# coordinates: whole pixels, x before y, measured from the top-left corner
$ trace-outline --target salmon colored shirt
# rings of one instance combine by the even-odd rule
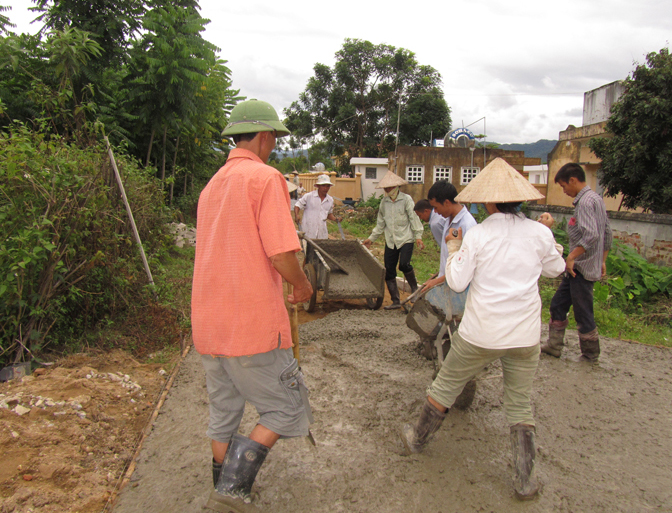
[[[252,151],[235,149],[230,152],[227,162],[212,178],[200,195],[198,209],[196,254],[192,296],[192,326],[195,349],[201,354],[232,357],[259,354],[278,348],[278,335],[281,335],[282,348],[286,349],[292,346],[289,318],[284,304],[282,278],[271,264],[270,257],[281,253],[301,250],[290,212],[290,202],[286,181],[278,170],[264,164]]]

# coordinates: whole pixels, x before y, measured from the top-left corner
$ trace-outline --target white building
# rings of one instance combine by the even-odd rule
[[[543,165],[524,166],[524,173],[528,175],[529,182],[533,184],[547,184],[548,174],[548,164],[541,164]]]
[[[379,195],[383,194],[382,189],[376,190],[376,187],[388,170],[389,166],[387,158],[366,158],[354,157],[350,159],[350,165],[353,166],[355,173],[361,173],[362,200],[367,200],[372,194]]]

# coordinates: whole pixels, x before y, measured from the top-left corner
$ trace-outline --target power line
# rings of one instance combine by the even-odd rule
[[[490,94],[474,94],[464,93],[466,94],[458,93],[444,93],[444,96],[455,96],[478,97],[505,97],[528,96],[546,96],[579,95],[583,96],[585,92],[561,92],[559,93],[512,93]]]

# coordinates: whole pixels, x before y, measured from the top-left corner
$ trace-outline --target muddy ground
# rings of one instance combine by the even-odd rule
[[[309,383],[316,423],[311,427],[318,445],[312,448],[304,439],[282,440],[273,448],[257,479],[261,500],[259,511],[285,513],[300,511],[323,512],[603,511],[607,512],[672,511],[672,410],[672,351],[610,339],[603,340],[603,357],[596,367],[543,356],[534,382],[533,403],[537,421],[538,471],[544,487],[539,499],[523,504],[514,498],[511,483],[512,471],[508,431],[502,409],[501,367],[494,364],[480,377],[474,402],[467,411],[453,411],[423,455],[402,456],[395,430],[401,423],[416,418],[433,371],[433,365],[415,352],[416,335],[406,328],[401,313],[355,309],[338,311],[300,327],[302,364]],[[129,486],[122,491],[114,513],[199,512],[212,488],[209,443],[204,436],[208,413],[207,396],[199,357],[192,349],[183,362],[175,383],[143,448]],[[247,411],[240,432],[249,434],[257,415]],[[571,332],[567,357],[578,354],[577,332]]]

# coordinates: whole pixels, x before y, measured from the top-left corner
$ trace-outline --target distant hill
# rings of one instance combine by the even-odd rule
[[[504,144],[494,143],[498,144],[498,148],[506,150],[524,151],[526,157],[540,157],[543,163],[547,163],[547,157],[558,141],[556,140],[549,140],[543,139],[534,143],[520,144]]]

